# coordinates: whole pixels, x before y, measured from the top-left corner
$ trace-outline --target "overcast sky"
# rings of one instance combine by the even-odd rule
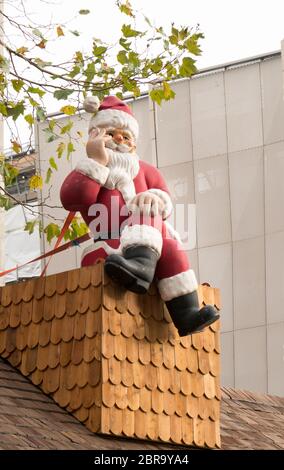
[[[177,25],[192,26],[200,25],[200,29],[206,37],[201,43],[203,54],[197,61],[197,67],[200,69],[278,50],[281,46],[281,41],[284,37],[284,0],[175,0],[170,3],[165,0],[130,0],[134,8],[139,9],[157,25],[170,28],[172,21]],[[64,61],[75,51],[86,47],[86,51],[90,49],[92,37],[99,37],[108,43],[115,42],[120,35],[121,23],[129,21],[128,17],[122,15],[114,5],[116,0],[83,0],[79,2],[67,0],[26,0],[27,11],[36,23],[47,24],[52,23],[61,24],[69,29],[75,29],[81,32],[80,38],[70,35],[58,39],[54,49],[47,59],[56,62]],[[59,107],[57,100],[50,99],[47,103],[48,113],[58,111]],[[88,15],[78,15],[78,9],[87,9],[92,12]],[[10,133],[5,134],[5,146],[9,145]],[[18,0],[12,0],[14,5]],[[139,29],[139,23],[135,26]],[[18,126],[23,124],[17,122]]]
[[[141,10],[158,25],[169,26],[173,21],[177,24],[193,26],[199,23],[201,31],[205,33],[205,38],[202,42],[203,53],[197,64],[199,68],[211,66],[273,51],[280,49],[280,43],[284,36],[284,0],[175,0],[171,2],[164,0],[132,0],[132,5]],[[83,37],[79,39],[80,43],[86,41],[94,36],[102,37],[108,42],[116,37],[120,29],[122,19],[127,22],[127,17],[119,14],[118,10],[114,5],[114,0],[82,0],[75,2],[68,0],[53,0],[54,5],[47,4],[43,6],[39,0],[28,0],[29,11],[38,12],[42,23],[53,13],[53,20],[63,23],[77,13],[79,9],[90,9],[92,14],[85,16],[80,16],[80,21],[76,20],[76,28],[83,32]]]

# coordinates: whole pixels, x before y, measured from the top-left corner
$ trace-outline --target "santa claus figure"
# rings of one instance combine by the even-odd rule
[[[178,330],[180,337],[200,331],[217,320],[219,316],[213,306],[205,306],[199,309],[197,290],[198,286],[194,272],[190,268],[188,258],[181,245],[165,222],[172,209],[172,204],[168,189],[158,169],[147,163],[140,160],[135,150],[138,136],[138,124],[128,105],[114,96],[108,96],[100,104],[95,96],[87,98],[84,106],[87,112],[93,113],[89,128],[89,139],[86,147],[87,157],[82,159],[64,181],[61,190],[61,202],[68,211],[79,211],[90,228],[94,238],[94,244],[83,253],[82,266],[93,265],[100,258],[105,258],[105,269],[110,278],[128,290],[141,294],[146,293],[152,281],[156,280],[161,297],[165,302],[174,324]]]

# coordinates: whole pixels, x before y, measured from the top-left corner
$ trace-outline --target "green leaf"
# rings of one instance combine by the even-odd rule
[[[127,63],[128,59],[127,60],[127,55],[125,50],[122,50],[117,54],[117,58],[118,62],[119,62],[123,65]]]
[[[51,223],[45,227],[44,232],[45,233],[47,237],[47,242],[48,240],[49,244],[54,237],[58,237],[60,233],[60,229],[58,225],[54,223]]]
[[[151,99],[159,105],[161,105],[161,103],[164,98],[164,91],[161,89],[154,89],[150,91],[150,95]]]
[[[70,77],[73,78],[80,73],[81,69],[77,64],[76,67],[75,65],[69,74]]]
[[[172,35],[171,36],[170,34],[169,39],[170,44],[175,45],[179,44],[178,43],[178,38],[176,36]]]
[[[123,79],[123,91],[129,91],[134,92],[137,87],[137,85],[135,81],[133,80],[129,80],[127,76],[124,76]]]
[[[64,126],[63,126],[60,133],[61,133],[61,135],[65,134],[70,131],[73,126],[73,122],[71,121],[70,121]]]
[[[199,56],[201,53],[202,52],[199,45],[198,46],[196,39],[195,41],[194,35],[186,40],[184,44],[188,51],[193,54],[197,56]]]
[[[121,38],[119,41],[119,43],[125,50],[129,51],[131,44],[131,42],[128,42],[125,38]]]
[[[16,180],[17,177],[19,173],[19,170],[13,166],[8,163],[4,163],[3,165],[2,163],[2,171],[4,178],[5,186],[9,186],[13,184]]]
[[[184,27],[186,28],[181,28],[179,32],[178,33],[178,37],[180,41],[182,41],[186,39],[188,35],[188,27]]]
[[[169,42],[166,38],[163,42],[165,51],[168,51],[169,49]]]
[[[153,62],[150,67],[153,72],[155,73],[159,73],[161,70],[163,66],[163,63],[161,59],[160,58],[156,58]]]
[[[49,143],[54,141],[58,139],[60,137],[55,133],[52,131],[54,130],[49,127],[46,128],[42,130],[45,132],[46,136],[46,141]]]
[[[46,176],[45,183],[48,184],[50,180],[52,175],[52,171],[51,168],[48,168]]]
[[[58,169],[57,165],[53,157],[52,156],[49,160],[50,166],[57,171]]]
[[[7,196],[5,195],[1,195],[0,193],[0,207],[5,209],[6,211],[13,207],[13,203],[11,199]]]
[[[140,65],[140,61],[139,56],[136,52],[131,51],[131,53],[130,51],[128,56],[129,60],[129,64],[130,62],[134,67],[138,67]]]
[[[35,220],[27,222],[24,229],[26,232],[27,230],[29,234],[32,234],[34,232],[35,226],[38,222],[38,221],[36,218]]]
[[[10,64],[9,60],[3,56],[1,54],[0,56],[0,70],[4,72],[9,72]]]
[[[32,106],[35,108],[36,107],[40,106],[38,102],[36,101],[31,97],[28,98],[31,105]]]
[[[152,28],[153,26],[149,18],[144,15],[144,19],[148,25]]]
[[[56,120],[55,119],[51,119],[48,124],[49,129],[52,131],[53,131],[56,124]]]
[[[75,149],[72,142],[71,141],[68,143],[67,150],[67,160],[69,160],[71,153],[72,153],[76,150]]]
[[[100,46],[95,46],[93,49],[93,54],[97,57],[101,56],[106,52],[107,48],[108,47]]]
[[[43,97],[45,95],[45,91],[44,91],[39,88],[33,87],[29,87],[27,91],[28,92],[30,93],[40,95],[38,96]]]
[[[81,9],[80,11],[79,9],[79,14],[82,15],[86,15],[90,13],[90,10],[86,9]]]
[[[128,38],[131,37],[136,37],[140,35],[141,37],[142,33],[138,31],[131,28],[131,25],[128,25],[124,24],[121,29],[123,36]]]
[[[75,217],[72,222],[69,229],[66,232],[64,236],[64,240],[73,240],[89,232],[88,226],[83,222],[78,221],[78,217]]]
[[[15,91],[18,92],[20,91],[24,84],[24,81],[19,79],[14,79],[16,80],[11,80],[12,85]]]
[[[126,0],[125,4],[121,4],[121,2],[118,2],[118,5],[121,12],[128,16],[133,17],[135,17],[134,16],[130,2],[127,0]]]
[[[193,59],[189,57],[185,57],[182,61],[182,64],[179,69],[179,74],[183,77],[190,77],[192,74],[196,72],[196,68],[194,64],[195,63],[194,59]]]
[[[179,36],[179,32],[174,26],[173,24],[172,26],[172,30],[171,31],[173,36],[178,37]]]
[[[167,74],[167,78],[170,79],[176,76],[177,74],[176,68],[170,63],[169,62],[166,66]]]
[[[7,108],[8,116],[13,118],[14,121],[16,121],[19,116],[23,114],[25,109],[24,106],[23,101],[22,101],[15,104],[9,103],[9,107],[8,105]]]
[[[36,109],[36,116],[37,120],[41,121],[41,122],[45,120],[46,118],[46,113],[44,108],[40,106],[39,105]]]
[[[96,73],[95,64],[92,62],[90,62],[87,66],[85,71],[84,72],[85,77],[86,75],[87,81],[91,82],[93,79]]]
[[[60,100],[63,99],[67,99],[69,95],[71,95],[73,92],[73,90],[67,89],[58,89],[60,90],[56,90],[53,95],[56,99]]]
[[[77,109],[76,107],[69,105],[65,105],[67,106],[63,106],[60,110],[62,112],[67,115],[74,115],[76,113]]]
[[[52,62],[43,61],[41,58],[35,58],[34,61],[39,67],[44,68],[48,66],[52,65]]]
[[[8,113],[7,108],[4,103],[0,101],[0,114],[2,114],[4,116],[8,116]]]
[[[37,28],[34,28],[32,31],[33,34],[38,37],[42,39],[43,39],[43,35],[41,31]]]
[[[24,118],[29,125],[32,126],[34,123],[34,119],[32,114],[29,114],[24,117]]]
[[[72,30],[70,31],[74,36],[79,37],[80,35],[80,33],[76,30]]]

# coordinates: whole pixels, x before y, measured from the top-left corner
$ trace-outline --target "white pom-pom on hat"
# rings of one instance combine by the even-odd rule
[[[90,96],[86,98],[85,99],[83,105],[84,108],[86,112],[91,113],[95,113],[98,111],[100,104],[98,97],[94,96]]]

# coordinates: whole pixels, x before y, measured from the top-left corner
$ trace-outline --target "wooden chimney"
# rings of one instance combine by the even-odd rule
[[[130,438],[136,438],[213,448],[220,447],[219,419],[220,415],[220,350],[219,321],[212,325],[202,333],[180,338],[154,286],[148,294],[141,296],[126,291],[114,285],[104,274],[103,263],[92,266],[7,286],[0,289],[0,355],[49,395],[62,407],[70,412],[93,432]],[[200,303],[211,303],[220,309],[219,290],[206,286],[199,286]]]

